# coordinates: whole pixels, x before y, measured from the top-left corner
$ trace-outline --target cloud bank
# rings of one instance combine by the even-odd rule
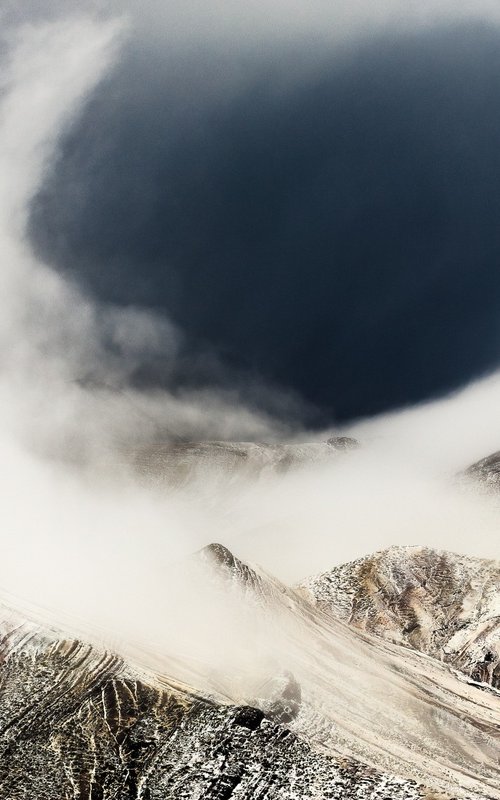
[[[249,439],[324,438],[335,431],[329,427],[319,434],[297,426],[297,418],[308,413],[296,395],[268,385],[246,365],[232,362],[245,346],[238,323],[273,300],[259,324],[270,325],[273,342],[283,326],[293,348],[308,338],[307,317],[290,328],[280,281],[273,278],[263,293],[252,289],[245,257],[263,244],[235,219],[219,260],[204,247],[213,224],[227,230],[232,203],[248,203],[248,184],[255,177],[256,220],[275,249],[282,246],[295,258],[298,241],[276,226],[283,189],[300,141],[308,153],[302,165],[309,174],[316,153],[330,152],[310,123],[304,124],[298,110],[308,103],[317,110],[334,89],[357,142],[349,161],[350,127],[344,127],[343,159],[332,163],[333,171],[349,166],[343,185],[356,184],[356,159],[366,125],[356,129],[351,100],[353,75],[386,75],[373,49],[363,50],[362,69],[344,58],[325,76],[306,58],[316,89],[281,74],[271,88],[253,84],[258,101],[247,119],[249,85],[240,72],[231,76],[232,116],[218,82],[206,100],[216,120],[181,92],[174,105],[182,121],[173,133],[181,158],[169,165],[161,185],[168,196],[177,167],[189,192],[159,207],[163,222],[175,234],[180,254],[189,246],[217,262],[222,272],[199,287],[195,262],[179,319],[164,314],[164,289],[142,246],[147,239],[153,247],[158,200],[145,173],[155,171],[165,144],[148,103],[180,83],[168,70],[152,87],[143,80],[151,65],[138,72],[135,96],[126,84],[140,56],[126,45],[127,23],[94,14],[59,16],[56,6],[52,20],[11,19],[7,28],[0,127],[0,244],[3,309],[0,325],[0,436],[2,528],[1,588],[101,632],[105,639],[154,637],[156,659],[171,650],[173,632],[196,638],[204,616],[182,615],[180,598],[190,594],[197,610],[205,596],[164,580],[178,559],[215,539],[290,582],[385,545],[419,543],[497,557],[498,508],[489,499],[459,491],[452,476],[474,459],[500,447],[499,380],[494,376],[442,401],[367,420],[348,428],[364,445],[339,461],[257,481],[226,481],[209,470],[182,490],[154,491],[137,482],[126,464],[129,450],[152,441],[219,437]],[[275,101],[297,134],[273,180],[262,186],[259,175],[233,168],[247,151],[265,144],[277,120]],[[190,323],[206,336],[203,313],[216,319],[221,287],[233,292],[231,267],[248,294],[248,311],[238,304],[238,320],[220,317],[237,346],[229,354],[215,342],[190,344]],[[120,221],[125,246],[107,257],[104,245],[108,230],[113,248],[118,244],[113,205],[106,207],[107,180],[115,192],[122,152],[128,154],[121,199],[138,214],[136,247],[132,247],[134,230]],[[312,308],[336,325],[350,316],[352,337],[373,330],[337,303],[316,307],[299,270],[294,281]],[[384,96],[391,109],[402,103],[401,130],[410,131],[403,80],[396,101],[372,84],[375,107]],[[367,88],[360,85],[361,119],[382,126],[382,111],[370,107]],[[298,228],[304,212],[303,197],[291,194],[287,231]],[[95,123],[103,150],[93,170],[83,143],[91,141]],[[408,287],[387,298],[397,316],[406,315]],[[453,285],[429,268],[426,279],[436,304],[441,296],[434,287]],[[92,248],[79,252],[64,226],[79,219],[74,231]],[[344,363],[343,383],[346,392],[363,393]],[[368,303],[370,284],[360,288],[351,274],[349,291]],[[317,372],[305,360],[289,361],[305,379]],[[438,245],[419,240],[419,267],[427,269],[424,253]],[[474,41],[493,46],[496,34],[476,30]],[[227,195],[212,191],[214,174],[228,181]],[[352,238],[362,267],[371,247]],[[321,204],[327,196],[320,167],[314,173]],[[176,63],[185,80],[191,76],[191,57]],[[449,38],[439,31],[429,45],[432,53]],[[105,266],[116,280],[95,287]],[[421,178],[414,163],[410,172],[417,182],[434,179],[432,170]],[[371,371],[368,382],[387,383],[387,374]],[[457,117],[471,123],[470,107],[458,106]],[[406,64],[402,48],[392,41],[389,51]],[[388,142],[381,144],[381,164],[391,160]],[[95,242],[85,220],[103,227]],[[469,95],[473,96],[482,76],[474,73]],[[211,218],[203,217],[190,203],[200,202]],[[434,216],[419,199],[423,221]],[[421,84],[410,57],[415,93]],[[163,125],[173,112],[156,108]],[[205,86],[207,77],[198,71],[192,82]],[[322,223],[314,217],[307,227],[318,233]],[[43,248],[41,242],[44,223],[51,229]],[[315,379],[332,386],[327,370]],[[432,334],[414,321],[423,340]],[[453,65],[461,29],[450,51]],[[441,137],[432,135],[428,147],[438,147]],[[66,231],[56,248],[54,230]],[[373,192],[384,171],[376,167]],[[213,159],[216,142],[220,152],[215,173]],[[152,304],[148,282],[161,301]],[[150,141],[144,151],[144,133],[149,124]],[[264,162],[275,170],[274,160],[264,152]],[[207,226],[189,228],[196,216]],[[91,139],[79,137],[86,125]],[[96,212],[89,207],[89,186]],[[249,73],[255,76],[255,52]],[[408,132],[407,151],[415,140]]]

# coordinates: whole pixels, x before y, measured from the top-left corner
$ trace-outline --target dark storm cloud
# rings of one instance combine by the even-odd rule
[[[200,343],[215,347],[235,370],[248,370],[292,389],[339,421],[422,399],[453,388],[498,365],[500,353],[500,33],[471,25],[388,38],[351,48],[349,55],[315,54],[315,65],[303,51],[241,56],[149,54],[136,45],[130,46],[116,72],[102,85],[61,147],[60,159],[32,207],[31,236],[38,250],[52,263],[73,273],[102,300],[155,307],[179,324],[196,350]],[[180,362],[174,380],[222,380],[189,362],[185,371]],[[160,365],[147,366],[141,379],[162,380]]]

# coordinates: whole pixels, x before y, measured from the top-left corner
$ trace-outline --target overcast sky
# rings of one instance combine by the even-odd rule
[[[29,231],[33,248],[53,267],[71,276],[98,301],[151,308],[183,332],[186,357],[172,369],[157,356],[138,365],[131,379],[139,385],[190,386],[248,385],[255,380],[291,393],[303,402],[305,420],[315,424],[348,420],[439,396],[498,367],[500,352],[500,236],[497,223],[500,209],[500,17],[495,3],[302,3],[297,0],[268,4],[223,2],[152,3],[128,6],[128,32],[115,66],[95,89],[58,147],[58,159],[46,176],[31,208]]]

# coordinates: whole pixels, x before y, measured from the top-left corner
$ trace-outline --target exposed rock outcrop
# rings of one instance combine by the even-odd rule
[[[394,547],[376,554],[333,569],[304,583],[302,589],[310,600],[356,628],[365,630],[391,641],[413,648],[450,664],[475,680],[500,688],[500,563],[419,547]]]
[[[484,490],[496,493],[500,491],[500,450],[484,458],[470,466],[463,474],[466,479],[470,479],[480,484]]]
[[[206,441],[201,442],[159,443],[140,448],[127,455],[137,473],[149,484],[179,486],[206,474],[209,467],[212,476],[218,472],[223,474],[225,482],[244,477],[257,477],[271,473],[281,474],[295,468],[311,464],[328,462],[344,455],[358,446],[357,440],[347,437],[336,437],[323,442],[288,444],[275,444],[244,442]]]
[[[177,687],[147,682],[116,656],[75,640],[60,639],[56,631],[44,630],[2,606],[0,628],[2,660],[0,668],[0,797],[4,800],[192,800],[288,800],[299,798],[361,798],[389,797],[393,800],[416,800],[426,795],[414,783],[384,774],[347,759],[336,759],[315,752],[282,724],[289,720],[282,706],[270,707],[268,717],[255,708],[215,705]],[[291,680],[279,694],[293,704],[296,688]]]
[[[256,567],[243,563],[221,544],[211,544],[189,562],[187,576],[208,568],[216,592],[222,592],[227,607],[241,603],[262,636],[244,642],[245,657],[261,647],[271,647],[254,675],[210,674],[206,665],[184,664],[175,659],[163,661],[153,652],[155,669],[134,658],[125,658],[66,635],[31,615],[0,604],[0,798],[4,800],[192,800],[328,800],[407,800],[458,797],[470,800],[500,799],[500,698],[468,664],[472,658],[476,671],[484,661],[495,683],[496,659],[475,657],[483,646],[484,620],[492,619],[498,596],[498,565],[422,548],[396,548],[333,570],[298,588],[288,587]],[[229,630],[222,624],[213,628],[214,648]],[[451,657],[453,643],[465,635],[467,644],[458,648],[460,659]],[[471,675],[469,681],[444,665],[444,659]]]

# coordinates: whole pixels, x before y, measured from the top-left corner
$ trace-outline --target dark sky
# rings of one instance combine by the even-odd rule
[[[239,50],[239,54],[149,52],[137,42],[129,45],[117,69],[92,96],[81,117],[61,145],[60,158],[33,205],[30,232],[33,244],[51,264],[70,272],[100,300],[150,306],[172,317],[185,332],[193,352],[213,346],[230,368],[224,375],[252,373],[298,393],[332,421],[343,421],[440,395],[500,364],[500,32],[470,25],[362,42],[336,57],[326,51],[309,54],[307,44],[286,50]],[[199,359],[174,373],[176,381],[198,383],[223,380]],[[166,382],[160,365],[145,365],[140,381]]]

